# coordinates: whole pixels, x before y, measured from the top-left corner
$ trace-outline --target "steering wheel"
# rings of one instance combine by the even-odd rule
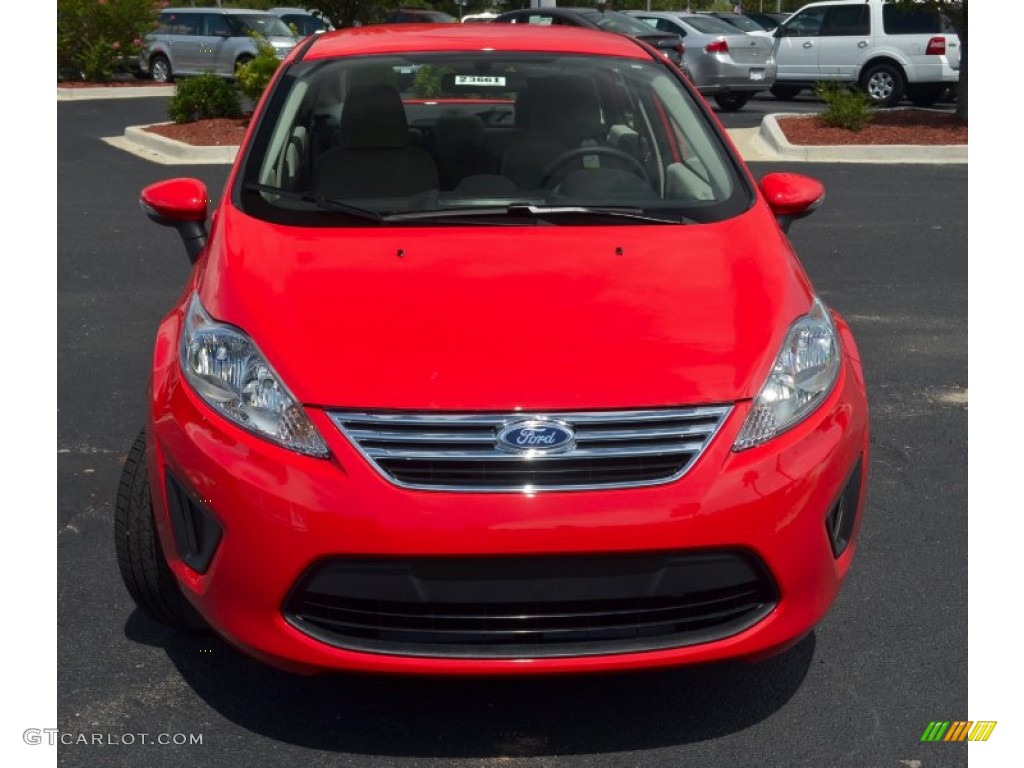
[[[571,149],[560,154],[550,162],[544,171],[540,183],[540,188],[546,188],[561,167],[580,157],[590,155],[601,155],[616,158],[624,161],[631,166],[630,170],[636,173],[645,183],[650,184],[650,178],[646,169],[637,158],[625,151],[613,147],[603,146],[582,146]]]

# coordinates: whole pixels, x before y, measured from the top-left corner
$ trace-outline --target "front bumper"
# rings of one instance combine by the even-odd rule
[[[298,456],[242,431],[208,410],[182,381],[176,357],[179,316],[176,312],[160,326],[151,392],[150,465],[154,512],[167,560],[191,603],[233,645],[268,663],[300,672],[346,669],[398,673],[505,674],[627,669],[762,656],[794,644],[826,614],[851,564],[864,501],[860,492],[848,546],[835,557],[825,522],[858,465],[862,485],[867,475],[868,426],[864,384],[853,340],[840,321],[845,361],[839,381],[824,406],[799,425],[765,445],[739,453],[730,451],[750,404],[739,403],[697,463],[678,481],[648,488],[521,494],[435,492],[400,489],[376,473],[319,408],[306,409],[331,449],[330,460]],[[299,630],[285,613],[297,584],[324,560],[458,558],[570,559],[588,555],[685,555],[727,551],[744,553],[765,568],[776,597],[772,610],[751,625],[727,636],[677,647],[610,653],[472,658],[345,649]],[[168,472],[216,521],[220,539],[202,574],[185,563],[175,544],[166,492]]]

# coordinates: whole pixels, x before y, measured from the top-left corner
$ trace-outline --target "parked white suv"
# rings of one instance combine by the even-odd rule
[[[920,10],[907,11],[882,0],[832,0],[809,4],[798,10],[775,30],[774,40],[777,69],[776,81],[771,90],[778,98],[792,98],[803,89],[821,81],[842,81],[859,84],[869,95],[876,106],[893,106],[906,96],[918,106],[934,104],[946,88],[958,82],[960,57],[959,39],[946,19],[937,13]]]

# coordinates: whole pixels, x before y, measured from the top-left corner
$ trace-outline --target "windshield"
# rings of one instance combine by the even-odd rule
[[[603,12],[596,10],[591,11],[587,10],[581,13],[587,20],[594,23],[603,30],[613,32],[635,36],[647,36],[658,33],[643,22],[628,15],[612,11]]]
[[[732,35],[737,34],[737,28],[718,18],[709,16],[703,16],[694,14],[682,17],[682,21],[697,31],[701,33],[713,35]]]
[[[745,32],[761,32],[766,31],[762,26],[746,16],[735,14],[726,17],[728,23],[740,29]]]
[[[294,26],[301,36],[307,36],[318,31],[327,31],[328,27],[325,22],[311,15],[304,15],[295,14],[291,15],[285,15],[280,17],[285,24],[290,26]]]
[[[254,14],[250,15],[236,15],[232,17],[246,33],[251,32],[260,34],[266,37],[293,37],[293,33],[289,28],[279,17],[269,14]]]
[[[751,193],[704,112],[671,68],[653,60],[595,56],[482,51],[473,53],[370,56],[299,62],[291,66],[271,95],[241,169],[235,199],[246,212],[271,221],[329,226],[344,218],[354,225],[379,225],[412,220],[429,224],[432,212],[449,224],[461,223],[456,211],[475,224],[527,225],[540,218],[574,223],[592,214],[595,221],[713,221],[742,212],[752,201]]]

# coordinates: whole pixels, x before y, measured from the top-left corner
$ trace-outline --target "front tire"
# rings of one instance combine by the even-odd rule
[[[146,455],[147,449],[145,429],[135,439],[124,465],[115,504],[114,519],[115,550],[122,579],[132,599],[141,610],[161,624],[194,633],[208,632],[208,626],[185,598],[165,559],[153,517]]]
[[[860,86],[868,95],[873,106],[880,107],[892,107],[899,103],[903,96],[905,85],[903,74],[897,66],[885,62],[881,62],[873,65],[864,72],[860,81]]]
[[[729,112],[737,111],[747,104],[752,97],[752,93],[721,93],[714,96],[716,102],[721,110]]]
[[[153,81],[159,83],[168,83],[172,82],[173,78],[171,67],[168,59],[161,54],[153,56],[150,62],[150,70]]]

